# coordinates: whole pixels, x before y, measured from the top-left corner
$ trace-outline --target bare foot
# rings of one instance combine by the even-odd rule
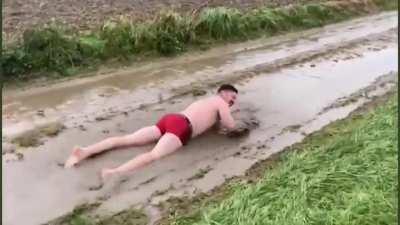
[[[104,183],[106,180],[107,179],[114,174],[115,174],[115,173],[114,169],[105,168],[101,170],[101,179]]]
[[[82,154],[83,149],[79,147],[75,147],[72,152],[70,156],[67,160],[64,166],[66,168],[70,168],[72,167],[82,160],[83,157]]]

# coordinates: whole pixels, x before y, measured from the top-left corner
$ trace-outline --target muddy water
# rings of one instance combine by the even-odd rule
[[[278,44],[272,50],[254,41],[247,51],[240,51],[221,54],[225,62],[200,57],[199,67],[193,66],[193,76],[186,77],[185,71],[192,70],[182,66],[169,75],[158,79],[152,78],[139,84],[149,89],[130,86],[124,75],[114,75],[83,82],[85,92],[77,94],[76,98],[70,95],[46,105],[46,99],[34,103],[25,94],[29,93],[47,96],[54,92],[53,99],[57,99],[57,91],[74,89],[74,85],[64,84],[46,89],[38,89],[20,93],[13,97],[5,96],[9,114],[9,129],[15,122],[11,121],[13,117],[42,108],[48,109],[60,105],[66,105],[64,110],[76,118],[64,117],[64,121],[69,126],[56,137],[46,138],[41,146],[18,149],[24,153],[23,161],[3,163],[3,223],[8,225],[21,224],[40,224],[64,214],[80,203],[98,201],[103,202],[97,212],[104,214],[117,212],[133,205],[149,207],[170,196],[190,195],[210,190],[230,177],[243,174],[250,166],[289,145],[301,140],[305,135],[318,129],[332,121],[343,117],[373,96],[385,93],[397,82],[395,73],[390,73],[397,70],[397,30],[390,30],[396,26],[397,17],[390,13],[364,19],[365,24],[360,20],[317,30],[299,41],[287,36],[288,41]],[[151,149],[152,145],[107,152],[83,163],[75,169],[65,171],[61,166],[73,145],[86,145],[110,136],[125,134],[152,123],[164,113],[179,111],[196,98],[189,94],[173,98],[171,88],[178,83],[170,83],[179,76],[185,76],[180,85],[190,84],[194,80],[230,80],[240,88],[239,104],[233,109],[258,117],[261,125],[247,137],[232,140],[213,131],[193,140],[179,152],[149,166],[123,180],[111,182],[98,191],[92,189],[99,184],[97,173],[102,167],[116,166],[140,153]],[[271,71],[270,66],[267,62],[297,54],[307,54],[318,50],[320,56]],[[101,121],[94,120],[96,109],[113,116]],[[161,103],[136,109],[131,105],[155,101]],[[116,102],[127,108],[127,113],[121,113],[121,108],[110,108]],[[339,99],[348,99],[355,98],[348,104],[341,105],[335,104]],[[345,42],[358,39],[356,44],[340,48]],[[200,171],[207,171],[202,178],[195,178]],[[208,79],[200,76],[205,71],[210,71]],[[159,90],[166,90],[169,94],[158,95]],[[103,83],[104,79],[115,79],[114,83],[110,81]],[[159,76],[159,67],[152,71]],[[73,128],[82,124],[86,129]],[[235,72],[235,79],[231,79],[233,75],[223,75]],[[185,56],[177,60],[184,60],[190,56]],[[344,31],[335,33],[335,28]],[[347,35],[356,35],[355,39]],[[25,106],[25,112],[19,109]]]

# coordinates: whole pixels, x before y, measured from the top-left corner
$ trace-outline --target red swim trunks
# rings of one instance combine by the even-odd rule
[[[156,126],[159,128],[159,129],[162,135],[166,133],[171,133],[177,136],[181,141],[183,145],[187,145],[186,144],[190,138],[192,133],[192,127],[190,122],[187,117],[181,114],[168,114],[164,116],[157,122]]]

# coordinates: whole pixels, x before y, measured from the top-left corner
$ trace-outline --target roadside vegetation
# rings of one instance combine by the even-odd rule
[[[181,15],[172,11],[161,12],[154,20],[135,23],[122,17],[118,22],[107,22],[96,30],[82,32],[76,31],[54,24],[25,31],[20,41],[3,47],[3,53],[1,63],[4,82],[26,80],[39,77],[56,77],[74,75],[84,68],[93,67],[110,60],[125,61],[131,61],[144,56],[172,56],[185,51],[189,48],[205,49],[213,44],[226,41],[239,41],[262,36],[271,36],[279,33],[316,27],[354,17],[367,14],[373,11],[397,9],[398,0],[370,0],[364,1],[358,0],[356,1],[332,1],[301,5],[293,5],[277,8],[265,8],[244,12],[231,8],[218,7],[214,8],[206,8],[197,13],[189,15]]]

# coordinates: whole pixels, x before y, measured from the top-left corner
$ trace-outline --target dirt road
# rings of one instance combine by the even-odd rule
[[[28,147],[16,147],[16,152],[3,154],[3,224],[9,225],[26,224],[40,224],[65,214],[81,203],[100,201],[99,214],[109,214],[133,206],[157,209],[153,206],[170,196],[183,196],[209,191],[231,177],[241,175],[255,163],[298,141],[334,120],[346,117],[349,113],[364,103],[390,90],[397,82],[397,13],[389,12],[305,32],[225,46],[205,52],[187,54],[171,60],[161,59],[148,64],[141,64],[105,75],[75,80],[44,87],[15,91],[9,90],[3,91],[3,148],[6,144],[12,152],[12,140]],[[153,123],[164,113],[179,111],[193,100],[213,93],[220,82],[233,82],[240,90],[239,104],[233,110],[239,110],[244,115],[256,117],[261,124],[249,136],[238,139],[229,139],[212,131],[192,141],[179,152],[124,179],[97,190],[98,182],[97,172],[103,167],[115,166],[151,148],[151,146],[112,151],[86,161],[76,169],[64,170],[62,164],[74,145],[86,145],[110,136],[125,134],[143,126]]]

